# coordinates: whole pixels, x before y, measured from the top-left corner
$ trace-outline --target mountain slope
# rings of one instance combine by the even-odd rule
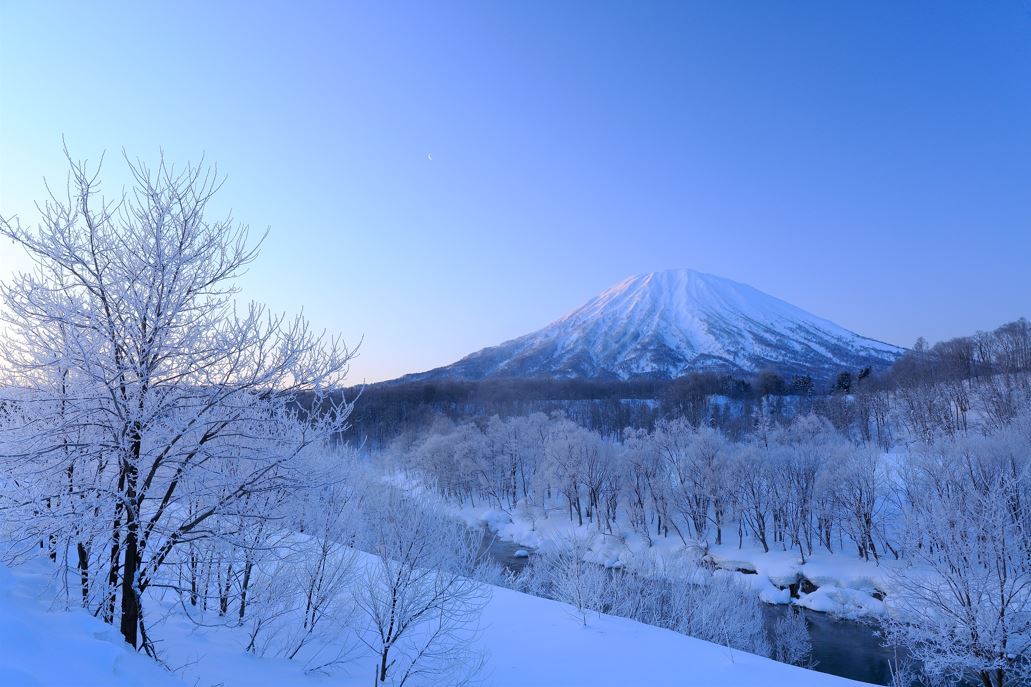
[[[693,371],[752,373],[771,367],[786,375],[805,374],[824,380],[843,370],[887,366],[903,352],[899,347],[868,339],[746,285],[691,270],[671,270],[632,277],[598,295],[583,306],[534,333],[476,352],[449,366],[406,377],[407,382],[428,379],[479,379],[499,377],[563,377],[625,379],[640,377],[674,378]]]

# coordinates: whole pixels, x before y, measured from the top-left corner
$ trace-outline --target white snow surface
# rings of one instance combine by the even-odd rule
[[[710,370],[753,373],[766,367],[827,377],[841,370],[890,364],[903,351],[898,347],[864,337],[746,285],[731,280],[687,269],[651,273],[627,278],[541,330],[473,354],[448,367],[408,377],[412,379],[440,377],[477,378],[497,376],[538,376],[628,378],[643,376],[675,378],[689,371]]]
[[[46,563],[35,561],[14,569],[0,566],[0,685],[7,687],[93,686],[132,687],[183,687],[183,683],[147,657],[130,649],[117,630],[81,609],[64,611],[52,609],[49,602],[56,598],[52,582],[53,568]]]
[[[160,627],[160,649],[166,662],[176,670],[173,675],[122,643],[116,630],[81,610],[53,611],[50,600],[56,598],[53,571],[48,562],[37,561],[11,570],[0,567],[0,684],[10,687],[108,686],[113,687],[168,687],[179,686],[270,687],[367,686],[373,657],[357,653],[348,662],[327,673],[306,673],[298,662],[254,657],[241,650],[246,639],[240,629],[196,626],[181,616],[171,615]],[[784,664],[622,618],[593,615],[585,628],[567,605],[501,588],[491,588],[492,595],[481,619],[482,630],[477,641],[487,660],[478,684],[501,687],[552,686],[624,687],[628,685],[741,686],[844,687],[861,683]]]

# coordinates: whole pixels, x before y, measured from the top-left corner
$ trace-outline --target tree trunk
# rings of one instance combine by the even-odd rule
[[[88,605],[89,597],[89,554],[82,542],[78,542],[76,546],[78,559],[77,566],[79,572],[82,600],[84,608]]]
[[[241,588],[241,596],[239,612],[239,618],[241,622],[244,620],[247,601],[247,596],[253,563],[249,560],[248,560],[245,565]]]
[[[124,565],[121,588],[121,613],[120,630],[126,642],[138,649],[139,601],[136,591],[135,579],[139,566],[139,555],[137,537],[134,525],[130,525],[127,533],[124,551]]]
[[[125,489],[124,493],[125,501],[128,506],[125,510],[126,536],[124,545],[123,568],[121,584],[121,611],[120,630],[127,643],[138,649],[138,634],[140,618],[140,600],[137,590],[137,576],[140,565],[140,552],[137,488],[138,471],[137,464],[140,455],[141,443],[138,427],[134,427],[134,438],[131,445],[130,458],[123,467]]]

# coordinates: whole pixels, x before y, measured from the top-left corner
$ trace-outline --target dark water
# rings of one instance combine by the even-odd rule
[[[481,553],[484,549],[491,558],[499,563],[506,569],[516,574],[521,572],[528,562],[528,557],[516,557],[515,553],[520,550],[532,552],[530,548],[512,542],[502,541],[488,531],[485,531]]]
[[[881,645],[881,641],[875,633],[875,627],[861,622],[836,618],[826,613],[802,609],[806,618],[813,648],[813,658],[816,662],[815,670],[859,681],[881,685],[890,684],[893,651]],[[789,606],[764,604],[763,609],[768,628],[772,631],[773,624],[789,612]]]
[[[807,620],[813,647],[813,658],[817,663],[814,670],[859,681],[887,686],[891,678],[892,651],[881,644],[874,627],[861,622],[835,618],[828,614],[802,609]],[[493,559],[512,572],[519,573],[527,564],[528,558],[515,557],[515,552],[523,548],[533,554],[533,550],[515,543],[498,540],[491,532],[485,532],[483,547]],[[773,624],[788,612],[788,606],[763,604],[764,614],[768,628],[772,630]]]

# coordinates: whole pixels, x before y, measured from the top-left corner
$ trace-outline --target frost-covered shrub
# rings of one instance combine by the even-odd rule
[[[762,604],[751,589],[737,580],[726,578],[717,578],[702,569],[689,572],[681,579],[672,581],[669,600],[670,628],[688,635],[737,649],[765,656],[771,653],[763,619]]]
[[[513,580],[513,586],[520,591],[561,601],[572,606],[581,622],[586,625],[591,611],[604,611],[609,604],[608,596],[611,592],[609,574],[602,566],[584,560],[590,550],[589,539],[581,536],[571,536],[558,539],[543,551],[533,557],[520,575]]]
[[[506,587],[511,585],[511,575],[506,570],[502,564],[492,558],[484,557],[477,562],[470,576],[477,581],[490,585]]]
[[[630,569],[608,570],[599,565],[583,561],[584,548],[579,549],[579,557],[573,556],[574,546],[563,550],[535,555],[521,573],[514,578],[512,586],[520,591],[568,602],[576,608],[578,617],[587,618],[586,609],[631,619],[762,656],[771,656],[771,649],[765,628],[761,603],[751,589],[732,578],[714,576],[706,570],[687,564],[675,568],[652,566],[645,571]]]
[[[805,667],[810,667],[814,665],[812,658],[812,644],[805,617],[802,611],[795,607],[789,605],[786,615],[775,622],[773,634],[771,640],[774,658],[782,662]]]

